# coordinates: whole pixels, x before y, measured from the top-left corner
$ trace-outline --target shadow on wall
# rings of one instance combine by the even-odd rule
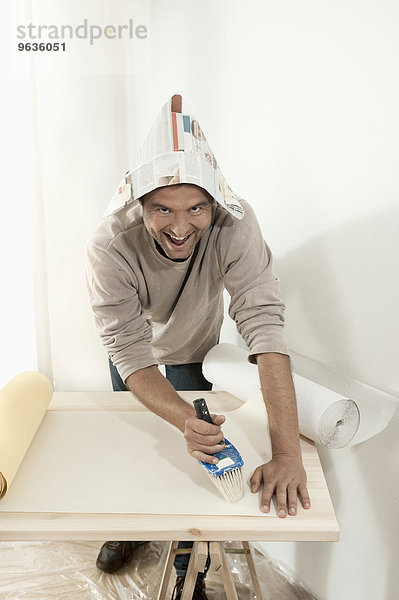
[[[399,548],[398,496],[397,469],[399,450],[397,435],[399,424],[399,412],[396,412],[388,426],[381,434],[357,446],[331,451],[319,446],[318,450],[341,531],[341,539],[338,543],[315,542],[295,542],[295,560],[291,567],[319,600],[353,600],[358,597],[367,600],[397,600],[399,590],[399,573],[397,567],[397,557]]]
[[[281,283],[281,292],[287,306],[287,336],[290,349],[300,354],[328,365],[342,373],[397,396],[399,392],[397,375],[399,327],[398,311],[399,301],[399,281],[397,227],[399,220],[399,209],[391,209],[382,213],[341,225],[308,241],[276,262],[275,269]],[[399,486],[397,472],[399,441],[397,434],[399,416],[398,411],[382,434],[359,445],[332,451],[319,447],[320,456],[341,530],[341,541],[337,543],[297,543],[295,569],[298,575],[321,600],[358,598],[393,599],[399,595],[399,572],[396,558],[399,551]]]
[[[287,305],[286,313],[288,342],[291,350],[328,365],[349,376],[397,396],[399,390],[397,377],[398,347],[399,322],[396,316],[399,303],[399,254],[397,232],[399,221],[399,209],[392,209],[383,213],[342,225],[308,241],[276,262],[276,270],[281,282],[282,295]]]

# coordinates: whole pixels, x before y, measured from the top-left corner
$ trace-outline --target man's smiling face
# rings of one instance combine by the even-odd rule
[[[145,227],[151,235],[158,243],[169,258],[173,260],[183,260],[188,258],[192,253],[196,244],[209,228],[212,217],[212,206],[209,195],[199,187],[191,184],[181,184],[158,188],[140,200],[143,206],[143,219]]]

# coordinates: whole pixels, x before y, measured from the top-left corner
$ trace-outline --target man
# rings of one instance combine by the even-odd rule
[[[181,112],[181,96],[175,96],[163,108],[138,160],[138,164],[120,185],[117,193],[125,204],[121,206],[113,199],[113,208],[118,207],[97,229],[88,245],[88,286],[97,327],[111,359],[110,367],[114,390],[129,389],[149,409],[178,428],[186,439],[188,452],[193,458],[209,462],[218,462],[213,455],[221,450],[223,415],[214,416],[212,425],[196,418],[194,408],[181,399],[176,390],[200,390],[212,388],[201,373],[201,363],[208,350],[218,342],[223,316],[223,289],[227,289],[231,297],[229,312],[249,349],[249,360],[258,364],[263,395],[268,411],[273,457],[270,462],[257,468],[251,478],[251,491],[256,494],[261,488],[261,510],[269,512],[272,495],[276,492],[278,516],[296,515],[298,495],[305,509],[310,506],[300,448],[296,405],[289,358],[284,338],[284,305],[279,296],[278,282],[272,270],[272,255],[250,206],[234,194],[220,172],[216,160],[210,164],[205,155],[211,152],[204,135],[203,145],[191,144],[190,116]],[[130,559],[139,542],[107,542],[102,548],[96,565],[104,570],[114,571]],[[178,555],[175,565],[177,572],[176,599],[180,598],[188,562],[188,555]],[[162,150],[170,150],[149,158],[149,148],[154,148],[154,136],[169,129]],[[193,599],[206,600],[204,580],[199,577]],[[166,365],[166,378],[157,368],[160,363]],[[165,172],[169,178],[167,185],[159,185]],[[170,171],[171,163],[179,175],[178,181]]]

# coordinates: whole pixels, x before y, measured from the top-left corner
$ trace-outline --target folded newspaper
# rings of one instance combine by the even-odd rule
[[[244,210],[237,195],[232,191],[222,173],[197,119],[187,110],[182,113],[182,96],[174,95],[163,106],[139,152],[132,168],[128,170],[118,186],[104,214],[104,218],[130,203],[137,203],[142,196],[160,187],[183,183],[194,184],[204,189],[226,210],[239,220],[244,217]]]

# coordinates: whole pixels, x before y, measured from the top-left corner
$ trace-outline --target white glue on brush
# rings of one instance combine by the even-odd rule
[[[230,441],[225,438],[225,448],[212,456],[218,458],[218,464],[210,464],[202,461],[198,461],[210,477],[213,482],[228,502],[233,503],[237,502],[243,497],[245,490],[241,467],[244,464],[241,456],[238,451]],[[212,424],[213,423],[204,397],[193,401],[194,406],[198,418]]]

